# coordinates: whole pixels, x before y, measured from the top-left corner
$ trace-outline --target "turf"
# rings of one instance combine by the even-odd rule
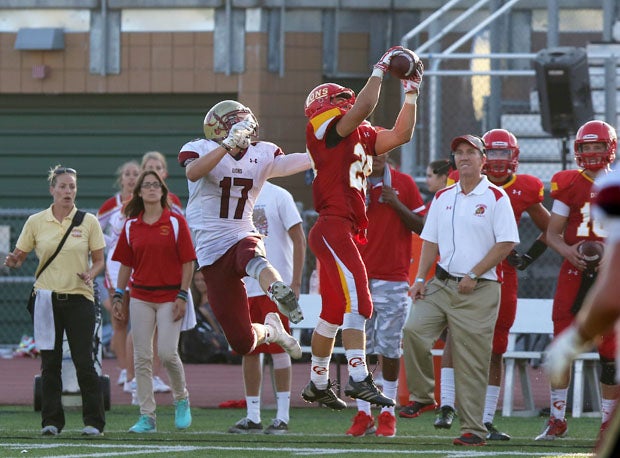
[[[229,457],[259,457],[314,456],[329,457],[341,455],[353,457],[387,456],[452,457],[555,457],[590,456],[600,424],[600,418],[568,418],[569,432],[566,438],[548,442],[537,442],[533,440],[542,428],[546,418],[495,417],[496,426],[512,435],[512,440],[504,442],[491,442],[487,447],[459,447],[452,445],[452,440],[458,435],[458,424],[448,431],[433,429],[433,415],[429,413],[415,419],[399,419],[397,423],[397,436],[392,438],[370,436],[358,438],[348,437],[344,434],[355,412],[350,408],[342,412],[333,412],[324,408],[292,408],[289,434],[277,436],[260,434],[244,435],[227,434],[227,429],[246,414],[244,409],[192,409],[193,421],[191,428],[185,431],[174,430],[172,407],[158,407],[157,433],[138,435],[125,432],[137,421],[139,413],[136,406],[114,406],[107,414],[107,424],[104,437],[86,438],[80,435],[82,426],[80,410],[66,411],[67,424],[61,435],[54,437],[40,437],[40,413],[33,411],[31,407],[3,406],[0,410],[0,457],[71,457],[94,456],[119,457],[132,456],[201,457],[206,456]],[[263,424],[267,425],[276,412],[264,409],[262,415]]]

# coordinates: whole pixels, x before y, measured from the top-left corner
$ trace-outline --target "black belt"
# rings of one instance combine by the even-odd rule
[[[150,286],[133,284],[130,286],[133,288],[141,289],[149,291],[166,290],[180,290],[181,286],[180,284],[174,285],[151,286]]]
[[[52,298],[57,300],[60,301],[65,301],[79,299],[83,299],[86,297],[80,294],[72,294],[62,293],[52,292]]]
[[[452,280],[458,282],[464,277],[459,277],[450,275],[447,271],[437,264],[436,266],[436,270],[435,274],[436,278],[442,281],[448,280]],[[477,281],[491,281],[493,280],[478,277]]]

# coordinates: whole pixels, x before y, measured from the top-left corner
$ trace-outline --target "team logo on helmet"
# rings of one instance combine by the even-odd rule
[[[258,138],[258,122],[250,109],[237,101],[229,100],[225,100],[213,106],[205,116],[203,130],[204,128],[205,138],[219,142],[223,140],[228,136],[229,132],[233,125],[248,118],[252,119],[256,125],[252,137]]]
[[[326,83],[316,87],[309,92],[305,102],[305,116],[310,119],[332,108],[338,108],[343,113],[349,110],[355,102],[355,92],[352,90],[334,83]]]

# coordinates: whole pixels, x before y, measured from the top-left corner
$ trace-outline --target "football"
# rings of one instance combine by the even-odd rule
[[[597,267],[603,257],[604,251],[604,244],[600,242],[596,241],[591,241],[587,240],[580,244],[578,248],[579,252],[583,257],[589,267]]]
[[[417,57],[411,50],[404,48],[402,52],[393,56],[390,61],[389,71],[392,76],[401,79],[407,79],[415,72],[416,68]]]

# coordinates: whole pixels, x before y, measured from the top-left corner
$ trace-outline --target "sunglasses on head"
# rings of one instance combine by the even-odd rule
[[[66,167],[60,167],[56,169],[53,171],[54,175],[59,175],[67,173],[77,175],[77,173],[75,169]]]

